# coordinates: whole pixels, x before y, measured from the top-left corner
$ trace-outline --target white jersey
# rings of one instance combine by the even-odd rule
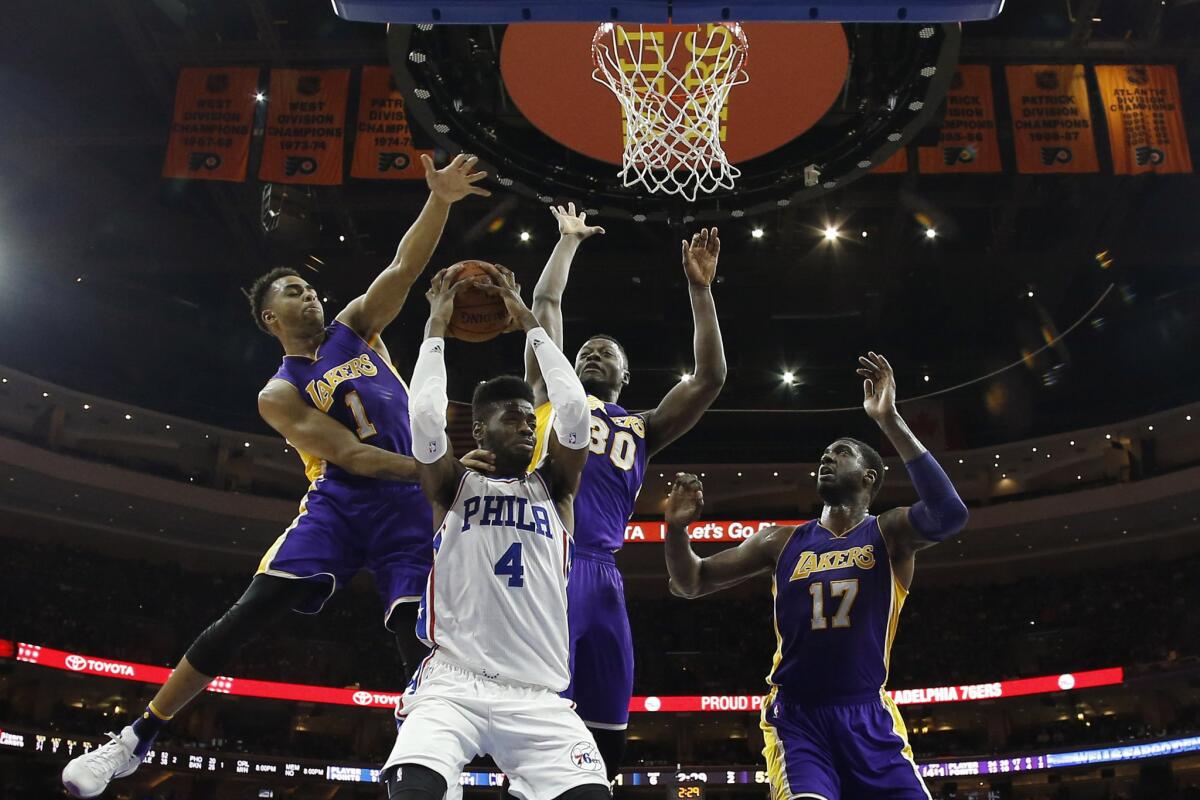
[[[496,479],[468,470],[462,478],[456,496],[434,538],[435,557],[418,614],[417,635],[447,658],[490,679],[522,683],[562,692],[569,684],[569,643],[566,588],[573,548],[572,536],[560,519],[546,483],[536,471],[518,479]]]

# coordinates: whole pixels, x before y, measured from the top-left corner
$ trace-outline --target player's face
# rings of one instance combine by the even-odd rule
[[[523,470],[532,457],[535,440],[536,418],[532,404],[525,399],[514,399],[493,404],[484,420],[475,424],[474,437],[481,447],[491,451],[496,455],[497,471],[508,474]]]
[[[269,324],[276,323],[281,333],[314,334],[324,328],[324,311],[315,289],[300,277],[294,276],[285,276],[272,284],[263,316]]]
[[[817,475],[817,491],[823,502],[832,505],[839,505],[855,502],[863,492],[869,493],[873,480],[857,446],[851,442],[843,440],[837,440],[827,447],[821,457]]]
[[[615,343],[608,339],[594,338],[587,341],[578,352],[575,361],[575,369],[586,391],[590,394],[603,396],[613,392],[618,393],[629,381],[629,373],[622,353]]]

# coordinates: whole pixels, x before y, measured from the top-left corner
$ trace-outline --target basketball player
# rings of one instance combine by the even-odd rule
[[[232,607],[197,638],[141,716],[108,743],[70,761],[61,775],[65,788],[76,797],[95,797],[113,780],[135,772],[162,727],[223,671],[242,645],[276,624],[288,609],[316,614],[333,592],[365,567],[372,572],[386,607],[385,625],[395,633],[407,679],[426,650],[413,634],[416,607],[431,561],[430,512],[417,484],[416,466],[410,454],[406,388],[394,368],[379,333],[397,316],[414,281],[424,269],[439,240],[451,205],[465,196],[490,194],[475,184],[487,175],[473,170],[477,159],[460,155],[441,171],[422,155],[430,196],[418,218],[402,239],[391,264],[327,326],[318,293],[294,270],[280,267],[259,278],[248,293],[255,323],[279,341],[284,351],[283,364],[258,395],[261,417],[298,450],[311,484],[300,505],[299,515],[265,554],[247,590]]]
[[[590,452],[575,509],[576,563],[568,589],[571,638],[572,683],[567,693],[597,740],[611,780],[619,769],[624,753],[634,669],[633,648],[621,577],[613,554],[623,546],[625,529],[641,488],[648,459],[691,429],[720,393],[727,372],[720,330],[711,290],[720,250],[717,228],[700,231],[682,245],[683,264],[693,316],[695,372],[672,388],[654,410],[632,415],[616,403],[630,379],[629,363],[623,348],[613,337],[601,333],[586,340],[575,357],[575,369],[588,393],[592,418]],[[550,209],[559,222],[560,238],[534,290],[533,312],[559,347],[563,341],[562,298],[574,253],[581,241],[604,230],[586,225],[586,217],[572,205]],[[552,416],[541,371],[531,349],[526,349],[526,379],[533,385],[538,416],[539,445],[533,464],[542,456]]]
[[[570,363],[522,300],[512,272],[487,264],[490,281],[457,279],[461,266],[438,272],[428,293],[430,317],[412,380],[411,428],[421,484],[439,527],[434,538],[435,557],[417,621],[418,633],[432,648],[401,699],[397,713],[404,721],[382,775],[390,800],[440,800],[457,781],[465,764],[477,754],[489,754],[511,781],[511,793],[524,800],[604,800],[610,797],[604,766],[593,739],[561,692],[570,681],[566,585],[571,566],[573,506],[588,453],[590,418],[585,392]],[[453,457],[445,430],[447,405],[444,339],[457,292],[472,284],[503,300],[539,365],[555,417],[545,457],[536,471],[526,470],[536,442],[532,387],[516,376],[502,376],[480,384],[473,396],[473,434],[478,445],[494,454],[494,473],[488,476],[466,468]]]
[[[966,525],[968,512],[945,473],[908,428],[895,408],[895,383],[892,368],[884,356],[871,353],[860,360],[864,386],[864,407],[903,459],[920,501],[873,517],[867,509],[885,478],[882,460],[874,449],[854,439],[839,438],[822,453],[816,488],[824,503],[820,519],[803,525],[766,528],[738,545],[705,559],[695,556],[685,528],[703,509],[703,487],[695,475],[679,474],[668,499],[666,557],[673,592],[687,598],[702,596],[761,574],[772,575],[777,644],[761,719],[772,799],[811,798],[818,800],[929,800],[930,796],[916,770],[902,717],[884,689],[899,615],[913,577],[915,553],[954,536]]]

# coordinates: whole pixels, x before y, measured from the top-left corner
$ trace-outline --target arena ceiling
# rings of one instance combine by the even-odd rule
[[[978,176],[871,175],[816,199],[757,217],[720,222],[723,249],[717,295],[731,371],[717,408],[674,458],[702,458],[708,441],[741,442],[750,426],[808,443],[863,422],[855,412],[754,414],[750,411],[854,408],[860,397],[853,356],[869,347],[886,353],[899,368],[902,397],[970,383],[939,400],[966,444],[977,445],[1135,416],[1200,397],[1200,252],[1195,231],[1200,185],[1195,176],[1018,176],[1008,158],[1005,173]],[[6,115],[0,129],[0,362],[75,388],[244,430],[263,430],[255,414],[255,393],[277,364],[277,346],[253,327],[240,292],[260,271],[280,263],[308,264],[333,314],[383,267],[424,199],[424,185],[348,180],[339,187],[317,187],[311,198],[319,231],[309,243],[266,239],[259,228],[261,183],[226,184],[164,180],[159,176],[179,66],[329,67],[387,63],[384,29],[337,19],[326,3],[273,0],[122,0],[61,4],[16,0],[6,5],[0,80]],[[625,342],[634,368],[626,405],[651,406],[690,364],[690,322],[677,251],[686,226],[600,218],[608,233],[582,246],[566,298],[568,350],[590,332],[607,331]],[[1192,152],[1200,155],[1200,3],[1175,0],[1026,0],[1008,3],[1001,20],[964,27],[960,60],[970,63],[1170,63],[1178,67]],[[470,257],[506,263],[530,286],[557,236],[545,205],[494,186],[491,200],[472,198],[455,207],[436,265]],[[449,358],[453,397],[464,399],[474,381],[520,362],[520,341],[510,336],[487,344],[455,346]],[[424,301],[417,295],[386,337],[404,372],[424,322]],[[1082,318],[1093,310],[1055,349],[982,381]],[[835,244],[821,236],[829,224],[843,231]],[[779,381],[785,368],[797,376],[791,388]],[[939,235],[923,235],[930,220]]]

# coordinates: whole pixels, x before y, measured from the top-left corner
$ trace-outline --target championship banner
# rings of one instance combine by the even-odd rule
[[[1096,65],[1094,69],[1105,108],[1114,174],[1169,173],[1191,173],[1192,167],[1181,106],[1179,87],[1175,67],[1166,65]]]
[[[389,67],[367,66],[362,68],[362,77],[351,176],[357,178],[380,179],[423,179],[424,173],[419,157],[422,152],[432,156],[432,151],[414,149],[402,93],[395,87],[393,75]]]
[[[345,115],[349,80],[349,69],[318,70],[314,71],[281,69],[271,71],[268,114],[259,178],[266,182],[333,185],[342,183]]]
[[[1005,67],[1013,126],[1014,142],[1018,172],[1030,174],[1055,173],[1090,173],[1099,171],[1084,65],[1011,65]]]
[[[907,147],[901,147],[882,163],[872,167],[869,171],[873,174],[905,173],[908,169]]]
[[[1121,666],[1102,669],[977,684],[893,690],[887,692],[898,705],[981,701],[1123,684],[1125,672]],[[286,683],[219,676],[208,685],[207,691],[219,694],[394,710],[400,696],[399,691],[357,689]],[[68,652],[32,643],[18,642],[16,661],[83,674],[154,684],[165,683],[171,672],[168,668]],[[664,696],[635,696],[630,700],[629,711],[636,713],[676,712],[760,712],[763,694],[746,695]]]
[[[1002,168],[998,142],[990,73],[990,67],[983,65],[958,65],[946,97],[946,113],[939,132],[939,142],[935,147],[918,147],[919,168],[922,173],[978,173],[999,172]]]
[[[204,68],[182,68],[178,79],[173,119],[162,173],[162,177],[239,182],[245,180],[255,109],[255,99],[259,70],[255,67],[218,69]]]

